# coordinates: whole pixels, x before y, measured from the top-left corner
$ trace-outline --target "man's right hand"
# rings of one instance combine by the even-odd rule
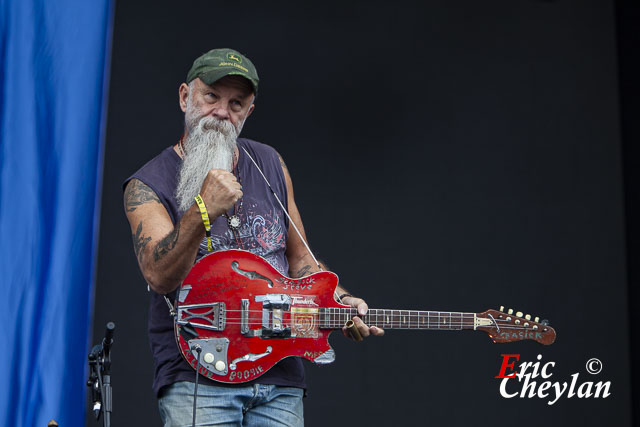
[[[200,194],[203,199],[210,217],[212,221],[226,212],[233,207],[236,202],[243,196],[242,187],[233,174],[227,171],[219,169],[213,169],[208,172],[203,183]]]

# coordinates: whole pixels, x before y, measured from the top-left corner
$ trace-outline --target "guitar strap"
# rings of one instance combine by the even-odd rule
[[[264,174],[258,165],[246,149],[245,147],[241,147],[252,162],[264,180],[278,203],[286,216],[289,220],[289,223],[293,225],[293,227],[301,241],[302,241],[306,249],[320,270],[323,270],[298,228],[291,218],[287,211]]]
[[[246,149],[245,147],[242,147],[243,150],[248,157],[254,165],[264,180],[278,203],[286,216],[289,220],[289,222],[293,227],[296,233],[304,245],[309,254],[310,255],[320,271],[324,270],[314,255],[305,239],[302,235],[295,223],[291,218],[286,209],[273,189],[271,185],[266,177],[256,162]],[[342,303],[342,298],[338,295],[337,290],[334,289],[334,296],[338,302]]]

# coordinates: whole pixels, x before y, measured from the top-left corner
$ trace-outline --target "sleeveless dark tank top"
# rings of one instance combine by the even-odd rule
[[[278,156],[274,148],[248,139],[240,138],[236,141],[239,149],[238,172],[244,193],[241,204],[236,211],[242,222],[239,234],[243,248],[263,257],[281,273],[288,276],[288,263],[285,253],[288,234],[288,221],[264,180],[242,148],[247,150],[260,167],[283,204],[288,208],[286,184]],[[179,352],[174,335],[173,321],[163,296],[151,291],[148,328],[149,338],[155,366],[153,389],[158,396],[163,388],[178,381],[195,381],[195,370],[184,360]],[[174,225],[181,219],[175,195],[181,158],[169,146],[125,181],[124,186],[133,178],[140,180],[154,191],[166,209]],[[306,388],[304,370],[300,358],[290,357],[280,362],[258,379],[242,385],[257,383]],[[238,244],[224,217],[219,217],[212,223],[212,240],[214,251],[238,248]],[[200,244],[198,259],[207,254],[206,241]],[[201,384],[224,385],[200,376]],[[175,291],[167,296],[173,301],[175,297]]]

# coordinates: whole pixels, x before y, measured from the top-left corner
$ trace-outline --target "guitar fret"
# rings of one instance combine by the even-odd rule
[[[454,328],[458,330],[462,329],[462,318],[461,313],[456,313],[456,317],[455,320],[452,325],[453,325]]]

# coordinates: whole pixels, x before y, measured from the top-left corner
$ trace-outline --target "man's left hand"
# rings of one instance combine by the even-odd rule
[[[375,326],[370,327],[363,322],[361,318],[356,316],[353,321],[362,337],[365,338],[371,335],[378,336],[384,335],[384,331],[382,328]],[[345,296],[342,300],[342,304],[348,305],[357,309],[358,316],[364,316],[368,310],[368,306],[363,299],[350,296]],[[342,330],[344,336],[351,339],[354,339],[349,333],[345,325]]]

